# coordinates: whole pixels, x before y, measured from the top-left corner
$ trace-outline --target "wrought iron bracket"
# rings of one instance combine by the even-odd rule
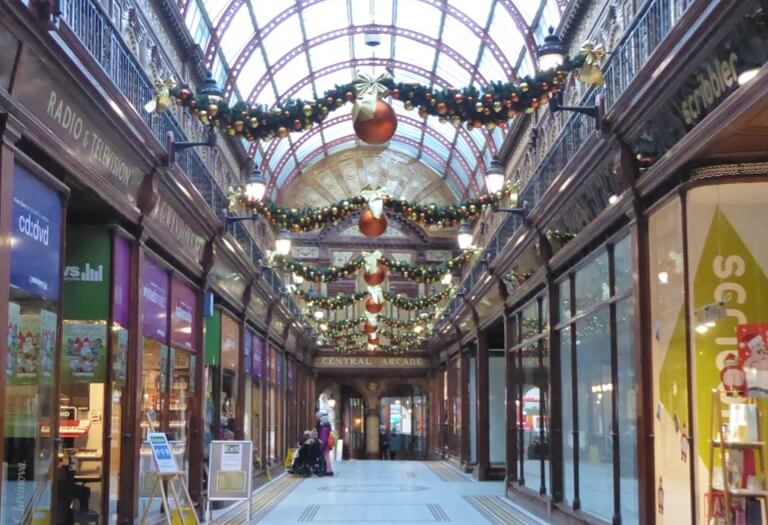
[[[176,142],[173,131],[168,131],[166,135],[166,140],[167,162],[166,167],[172,166],[176,160],[176,152],[185,150],[192,147],[206,146],[210,148],[215,148],[217,141],[217,134],[214,128],[210,127],[208,130],[206,141],[186,142]]]

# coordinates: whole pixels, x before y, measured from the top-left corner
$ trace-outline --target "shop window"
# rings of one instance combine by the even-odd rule
[[[236,422],[238,402],[238,383],[241,379],[239,372],[240,336],[239,338],[240,327],[234,319],[226,315],[222,315],[221,332],[221,367],[222,371],[220,401],[220,419],[221,439],[235,439],[237,426]]]
[[[609,522],[616,515],[621,515],[623,523],[637,523],[638,518],[636,377],[635,368],[633,285],[633,237],[628,235],[596,251],[576,272],[567,274],[558,284],[560,297],[559,352],[561,376],[559,382],[562,400],[563,499],[565,503]],[[615,456],[611,432],[614,425],[618,427],[619,455]],[[614,509],[615,491],[620,491],[621,508]],[[618,463],[620,474],[618,480],[614,480],[614,462]],[[614,421],[614,401],[618,418]],[[615,359],[617,370],[611,369]]]
[[[19,165],[13,171],[13,213],[11,236],[11,274],[8,310],[8,352],[6,364],[4,449],[2,513],[8,523],[31,522],[33,518],[48,520],[51,514],[52,473],[55,464],[52,423],[54,415],[54,368],[58,327],[61,279],[60,266],[62,231],[62,202],[60,196]]]
[[[612,478],[612,443],[610,435],[612,407],[611,354],[609,332],[609,309],[605,308],[577,322],[575,326],[577,364],[576,369],[576,385],[579,395],[577,400],[578,412],[580,491],[581,508],[585,511],[607,520],[613,515],[612,483],[605,482]]]

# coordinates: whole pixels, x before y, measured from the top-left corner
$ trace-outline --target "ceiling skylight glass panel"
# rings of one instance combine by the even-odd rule
[[[445,165],[445,160],[441,158],[437,154],[430,152],[422,151],[421,159],[426,165],[432,169],[442,177],[446,175],[444,167]]]
[[[288,159],[280,173],[277,176],[279,181],[284,181],[289,176],[296,166],[296,162],[292,156],[288,158]]]
[[[244,65],[237,78],[237,86],[243,97],[247,99],[258,81],[266,73],[266,68],[263,59],[258,48],[249,58]]]
[[[402,38],[397,38],[397,43],[395,53],[395,58],[400,61],[419,67],[428,71],[432,69],[436,51],[434,48],[422,43]]]
[[[393,137],[388,146],[391,149],[404,154],[410,157],[417,157],[419,152],[418,148],[406,143],[398,141],[397,137]]]
[[[229,2],[218,0],[203,0],[202,3],[213,25],[215,26],[228,6]],[[194,0],[190,0],[191,7],[197,8],[197,2]]]
[[[352,81],[353,77],[353,71],[351,66],[321,76],[315,80],[319,96],[323,96],[325,92],[331,89],[336,85],[346,84]],[[342,57],[338,57],[341,62]],[[369,67],[366,71],[370,71]],[[345,59],[348,57],[343,57]]]
[[[483,75],[487,82],[500,81],[505,82],[510,80],[501,65],[493,55],[490,49],[485,48],[478,69],[482,75]]]
[[[557,2],[557,0],[547,0],[543,13],[543,18],[545,21],[545,30],[549,26],[558,27],[561,17],[561,16]]]
[[[453,156],[449,164],[452,170],[457,174],[464,185],[468,185],[468,175],[465,171],[461,164],[455,156]]]
[[[197,27],[197,25],[202,17],[200,9],[197,4],[198,3],[194,1],[190,3],[189,7],[185,16],[185,22],[187,26],[190,31],[190,33],[194,33]]]
[[[299,81],[309,76],[309,68],[305,54],[302,53],[294,57],[275,72],[274,79],[278,93],[283,94]]]
[[[323,143],[321,134],[319,132],[309,137],[298,147],[296,151],[296,155],[300,161],[312,152],[322,147]]]
[[[518,29],[512,17],[503,6],[499,4],[496,8],[494,14],[494,18],[489,30],[489,35],[502,51],[510,64],[514,66],[521,50],[525,44],[524,37]]]
[[[278,1],[260,0],[248,0],[255,14],[257,24],[261,29],[276,16],[290,7],[291,3]]]
[[[331,126],[323,128],[323,133],[326,143],[331,142],[342,137],[354,134],[354,131],[351,120],[347,120]],[[337,111],[345,111],[343,108]]]
[[[430,37],[437,39],[439,34],[440,24],[442,17],[442,12],[435,7],[423,2],[410,0],[405,8],[404,2],[401,0],[398,3],[399,11],[398,9],[397,26],[418,32]]]
[[[288,52],[301,42],[301,27],[297,16],[293,16],[280,24],[261,41],[267,55],[267,60],[271,63],[276,62]]]
[[[472,130],[464,130],[461,134],[465,141],[468,136],[469,140],[473,140],[479,150],[480,150],[484,147],[486,138],[483,132],[479,129]]]
[[[254,33],[254,29],[246,5],[242,5],[233,18],[229,26],[221,39],[221,48],[228,63],[232,64],[235,58],[239,52],[245,45]]]
[[[515,2],[515,4],[528,24],[530,26],[539,9],[544,0],[526,0],[521,2]]]
[[[255,101],[258,104],[262,104],[271,107],[275,102],[277,98],[271,83],[267,83],[262,91],[256,94]]]
[[[350,51],[349,47],[350,45],[348,37],[344,36],[323,43],[317,46],[310,48],[309,55],[313,70],[318,70],[339,62],[344,59],[349,58]]]
[[[518,70],[518,77],[532,76],[535,74],[535,70],[531,61],[529,54],[526,52],[524,55],[523,59]]]
[[[322,34],[343,28],[348,25],[346,0],[328,0],[320,2],[302,10],[302,17],[307,35],[307,39],[312,39]]]
[[[439,122],[438,117],[429,117],[428,123],[430,124],[430,128],[447,140],[447,141],[452,143],[458,131],[456,127],[452,124],[448,122],[444,123]]]
[[[226,71],[220,55],[216,54],[211,72],[213,77],[217,82],[219,86],[223,86],[226,80],[227,76],[227,71]]]
[[[309,82],[292,95],[291,99],[292,98],[307,100],[313,100],[316,98],[314,92],[312,83]],[[283,100],[283,98],[280,99]]]
[[[457,142],[455,148],[455,152],[458,152],[467,162],[470,166],[474,166],[477,162],[475,158],[475,154],[466,141],[460,138]]]
[[[331,155],[339,152],[357,147],[354,141],[349,141],[351,142],[346,142],[342,144],[339,144],[329,148],[326,152],[327,155]],[[307,166],[302,166],[305,168]]]
[[[485,28],[490,10],[491,4],[494,2],[491,0],[450,0],[449,4],[465,14],[481,27]]]
[[[421,136],[422,132],[421,128],[411,124],[407,124],[403,122],[399,122],[396,133],[400,135],[415,141],[420,141]]]
[[[436,72],[437,75],[449,83],[449,85],[456,88],[465,86],[469,84],[471,79],[471,73],[457,62],[442,52],[439,56]]]
[[[475,63],[481,43],[481,38],[477,35],[464,24],[452,16],[446,17],[445,24],[442,35],[442,40],[444,43],[458,52],[471,63]],[[485,26],[484,22],[481,27]]]
[[[502,128],[496,127],[491,133],[492,138],[497,150],[502,146],[504,140],[505,132]]]
[[[352,10],[352,21],[353,25],[367,25],[371,23],[372,17],[377,25],[392,25],[392,0],[373,0],[373,14],[370,9],[371,5],[371,0],[351,0]]]
[[[284,156],[289,149],[291,144],[289,138],[284,138],[280,139],[276,138],[272,140],[277,140],[279,141],[277,145],[273,151],[269,160],[269,166],[270,170],[274,171],[281,158]]]
[[[425,84],[430,85],[430,78],[400,68],[396,68],[394,72],[394,76],[396,81],[401,82],[409,82]]]
[[[428,134],[425,134],[424,140],[423,144],[433,150],[439,156],[445,160],[448,156],[448,151],[447,147],[443,145],[437,140],[433,137]]]

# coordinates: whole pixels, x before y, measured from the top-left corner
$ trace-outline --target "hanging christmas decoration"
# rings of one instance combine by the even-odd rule
[[[491,194],[483,194],[477,198],[449,205],[420,204],[387,196],[384,189],[364,190],[360,196],[345,199],[324,207],[299,209],[280,206],[273,203],[261,201],[248,201],[244,188],[233,188],[230,192],[230,207],[235,208],[237,204],[241,204],[251,213],[260,215],[275,226],[298,232],[308,232],[326,227],[347,218],[357,211],[367,207],[375,219],[375,213],[379,206],[411,221],[427,226],[449,227],[473,220],[487,208],[497,206],[503,203],[513,206],[517,205],[518,186],[509,183],[501,191]],[[385,214],[381,213],[380,217],[386,220]]]
[[[366,283],[370,286],[380,285],[383,281],[386,275],[385,269],[379,264],[379,260],[381,259],[382,255],[381,251],[377,250],[371,253],[363,251],[362,256],[364,263],[364,273],[363,277]]]
[[[366,143],[376,145],[382,144],[391,139],[397,128],[396,114],[391,106],[381,99],[388,94],[389,90],[385,83],[391,83],[392,79],[386,72],[374,78],[364,73],[358,72],[353,82],[355,93],[352,113],[353,119],[353,127],[357,136]]]
[[[382,214],[379,218],[375,217],[370,209],[366,209],[361,215],[358,222],[359,230],[365,235],[369,237],[377,237],[381,235],[386,231],[387,225],[387,220],[386,216]]]
[[[365,300],[365,308],[367,312],[372,313],[380,313],[383,308],[383,303],[378,303],[370,297]]]
[[[267,263],[288,272],[294,273],[311,282],[331,282],[351,278],[355,272],[364,267],[364,259],[361,255],[340,266],[332,266],[325,269],[317,269],[313,267],[296,261],[288,257],[271,253],[267,259]],[[420,283],[430,283],[440,281],[446,273],[451,272],[465,263],[475,254],[475,250],[467,250],[442,264],[430,265],[412,264],[386,257],[381,257],[378,262],[386,269],[399,273],[405,278]]]
[[[376,332],[378,328],[379,327],[369,324],[371,323],[366,322],[364,325],[364,333],[367,334],[371,334]]]
[[[416,108],[423,116],[432,115],[457,125],[465,124],[468,129],[493,128],[506,125],[508,120],[521,113],[529,112],[548,100],[549,95],[559,91],[570,72],[583,66],[587,55],[582,54],[572,58],[566,57],[559,68],[537,72],[533,77],[527,76],[516,82],[494,81],[484,87],[469,86],[457,89],[443,89],[411,82],[406,83],[380,77],[374,80],[375,90],[382,88],[388,90],[392,98],[401,101],[408,110]],[[250,105],[240,101],[230,106],[225,99],[212,104],[206,95],[194,94],[187,85],[176,85],[169,92],[179,105],[187,108],[204,124],[212,124],[234,136],[240,136],[250,141],[266,140],[286,136],[291,132],[305,131],[324,121],[329,114],[349,102],[357,102],[357,88],[360,83],[353,82],[328,89],[321,98],[313,100],[291,99],[271,107],[262,104]],[[354,122],[362,129],[356,131],[362,140],[380,144],[391,138],[398,122],[390,106],[380,99],[382,95],[377,92],[373,118]],[[361,80],[363,86],[369,81]],[[216,106],[210,113],[211,106]]]
[[[407,310],[422,310],[435,305],[451,296],[454,290],[452,287],[451,287],[440,292],[427,297],[419,298],[410,297],[400,294],[396,294],[388,292],[384,292],[384,299],[390,302],[400,309]]]
[[[578,77],[581,82],[591,85],[600,86],[604,85],[604,79],[600,67],[606,55],[606,52],[602,44],[593,44],[589,42],[584,42],[581,47],[581,53],[584,58],[582,66],[578,70]]]
[[[377,265],[373,272],[365,272],[363,276],[365,283],[372,286],[381,284],[383,282],[386,275],[386,270],[381,266]]]
[[[322,309],[329,310],[337,310],[345,308],[361,300],[368,295],[367,292],[356,292],[352,294],[346,295],[341,294],[335,297],[324,297],[309,293],[302,290],[295,291],[295,297],[305,301],[309,307],[315,306]]]

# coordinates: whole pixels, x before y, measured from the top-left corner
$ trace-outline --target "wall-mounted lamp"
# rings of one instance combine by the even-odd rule
[[[245,185],[245,196],[248,201],[257,202],[262,200],[266,192],[267,182],[266,178],[258,167],[254,166],[253,170]]]
[[[192,147],[205,146],[211,148],[215,147],[217,140],[217,135],[212,120],[210,126],[208,127],[206,140],[202,141],[188,142],[190,141],[177,142],[172,131],[168,131],[166,135],[166,148],[168,155],[166,159],[166,166],[170,166],[174,164],[177,151],[181,151]],[[224,92],[217,84],[209,71],[206,78],[200,85],[198,91],[198,95],[207,96],[210,103],[217,104],[224,99]]]
[[[457,235],[457,242],[460,250],[464,251],[470,249],[472,245],[473,237],[472,232],[472,228],[467,224],[462,224],[459,229]]]
[[[290,252],[292,243],[289,232],[285,229],[281,229],[275,242],[275,251],[278,255],[283,256],[288,256]]]
[[[503,189],[505,176],[504,172],[504,168],[498,158],[494,157],[485,172],[484,178],[485,178],[486,189],[488,193],[497,193]]]

